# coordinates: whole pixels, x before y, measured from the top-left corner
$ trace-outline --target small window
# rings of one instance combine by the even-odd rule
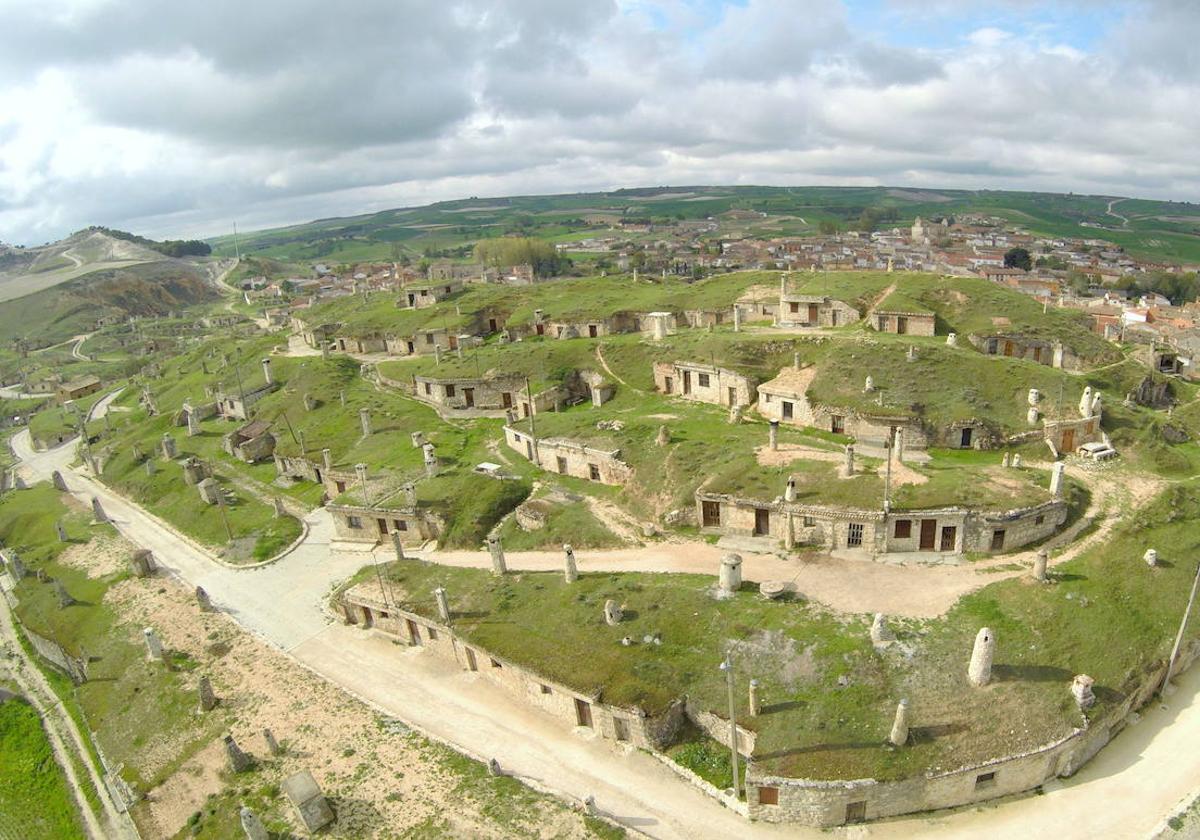
[[[362,529],[362,520],[357,516],[347,516],[347,524],[349,528],[354,529]]]
[[[799,313],[799,302],[789,302],[789,311],[792,313]]]
[[[709,374],[704,373],[700,373],[698,376],[698,386],[704,388],[709,387],[710,383],[710,378]]]
[[[552,694],[552,689],[548,685],[542,684],[540,686],[540,693],[543,695],[548,695]]]
[[[588,464],[589,474],[589,478],[594,481],[600,481],[601,477],[598,465],[594,464]]]
[[[845,431],[845,417],[838,415],[831,415],[831,432],[839,434],[843,434]]]
[[[434,344],[434,336],[431,334],[426,334],[425,337],[426,344],[430,345]]]
[[[788,401],[782,401],[782,415],[783,419],[792,419],[794,415],[794,406],[792,402]]]
[[[863,542],[863,534],[864,528],[862,523],[855,523],[853,522],[848,524],[848,532],[847,543],[848,547],[854,547],[861,546]]]
[[[424,393],[427,395],[431,395],[432,392],[431,383],[425,381],[424,386]]]
[[[911,537],[911,528],[912,524],[911,520],[905,519],[899,519],[895,521],[894,533],[894,537],[898,539],[906,539]]]
[[[816,521],[814,517],[810,516],[802,516],[802,527],[815,527]]]
[[[455,386],[451,384],[447,384],[445,387],[445,394],[447,398],[455,397],[456,390]]]
[[[492,668],[498,669],[502,669],[502,664],[497,660],[493,658],[490,658],[490,664]]]
[[[990,772],[988,773],[980,774],[976,777],[975,786],[975,790],[985,789],[996,786],[996,772]]]
[[[1035,525],[1041,525],[1044,523],[1045,517],[1044,515],[1038,515],[1035,519]]]
[[[428,627],[427,630],[430,640],[437,640],[438,636],[437,630],[432,627]]]
[[[772,401],[772,395],[768,393],[763,395],[763,399],[765,403],[770,404]]]
[[[778,806],[778,801],[779,791],[777,787],[762,786],[758,788],[758,800],[760,805]]]

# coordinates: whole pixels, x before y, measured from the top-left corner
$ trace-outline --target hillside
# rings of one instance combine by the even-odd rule
[[[823,223],[850,227],[868,213],[880,229],[909,225],[917,215],[928,219],[974,212],[1006,218],[1038,235],[1101,238],[1123,247],[1135,256],[1200,263],[1200,205],[1112,197],[999,191],[921,190],[880,187],[757,187],[683,186],[618,190],[614,192],[456,200],[344,218],[323,219],[304,224],[238,235],[241,252],[299,260],[351,262],[360,260],[466,256],[474,242],[516,231],[557,242],[585,239],[622,222],[717,221],[722,235],[781,236],[816,234]],[[233,256],[235,248],[232,236],[210,239],[215,254]],[[1109,202],[1115,202],[1122,215],[1109,215]]]
[[[23,340],[30,348],[50,345],[95,328],[97,319],[106,316],[162,316],[173,310],[218,299],[219,294],[212,285],[204,268],[182,260],[162,258],[153,261],[124,264],[92,265],[83,275],[17,298],[4,301],[0,306],[0,333],[9,339]]]

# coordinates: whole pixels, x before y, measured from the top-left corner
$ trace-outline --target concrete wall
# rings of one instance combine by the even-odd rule
[[[496,656],[483,648],[458,637],[451,628],[423,616],[396,606],[385,606],[377,595],[367,595],[372,584],[365,584],[342,596],[343,613],[351,623],[364,625],[413,645],[420,645],[433,654],[456,663],[464,670],[473,672],[497,685],[510,694],[571,727],[581,725],[576,702],[586,704],[591,718],[591,729],[607,740],[624,742],[643,749],[661,749],[674,741],[684,718],[683,703],[678,701],[662,714],[652,716],[639,709],[614,706],[599,702],[596,697],[579,693],[559,683],[542,678],[527,668]]]
[[[632,468],[620,460],[620,450],[602,450],[562,438],[547,438],[535,440],[529,433],[505,426],[505,444],[531,461],[535,460],[546,470],[606,484],[623,486],[632,476]]]

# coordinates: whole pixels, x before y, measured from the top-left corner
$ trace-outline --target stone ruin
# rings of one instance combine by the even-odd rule
[[[200,586],[196,586],[194,594],[198,605],[202,612],[211,612],[214,608],[211,599],[206,590]]]
[[[198,702],[200,711],[205,712],[210,711],[217,706],[218,700],[214,692],[209,679],[207,676],[201,676],[197,686]]]
[[[247,840],[270,840],[270,835],[260,818],[256,815],[254,811],[243,805],[240,809],[239,815],[242,828]]]
[[[663,425],[659,427],[655,440],[655,445],[661,447],[667,446],[670,442],[670,434],[667,426]]]
[[[451,619],[451,615],[449,606],[447,593],[444,587],[439,586],[433,590],[436,604],[438,609],[439,617],[443,623],[448,625]]]
[[[1049,554],[1045,548],[1039,550],[1035,556],[1032,571],[1032,578],[1038,582],[1043,583],[1047,581],[1047,570]]]
[[[487,545],[491,557],[493,568],[493,574],[498,575],[504,575],[507,571],[505,556],[499,536],[489,536],[487,539]]]
[[[877,645],[895,641],[896,637],[887,622],[883,613],[875,613],[870,632],[870,637],[873,644]]]

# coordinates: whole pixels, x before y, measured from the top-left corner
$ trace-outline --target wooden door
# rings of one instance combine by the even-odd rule
[[[513,404],[512,394],[509,392],[503,392],[501,396],[502,396],[502,407],[506,409],[511,408]]]
[[[498,327],[497,326],[497,322],[495,318],[490,318],[488,322],[489,326],[489,331],[493,333],[497,331]]]
[[[475,404],[474,401],[474,388],[463,388],[463,394],[466,408],[473,408]]]
[[[1004,351],[1003,355],[1007,357],[1012,357],[1014,350],[1014,346],[1012,342],[1006,340],[1004,346]]]
[[[863,823],[866,819],[866,801],[847,803],[845,823]]]
[[[717,501],[702,501],[702,523],[704,527],[714,527],[720,525],[720,506]]]
[[[386,535],[389,533],[388,524],[387,520],[383,518],[377,518],[377,523],[379,531],[381,535]]]
[[[691,393],[691,375],[690,371],[683,371],[683,394],[687,395]]]
[[[452,350],[456,350],[458,346],[458,339],[456,335],[448,335],[449,348]]]
[[[1075,449],[1075,430],[1072,428],[1068,428],[1063,430],[1062,439],[1062,450],[1063,454],[1070,454]]]
[[[598,334],[598,330],[596,325],[588,325],[588,333],[590,338],[596,338]]]
[[[545,333],[545,328],[544,324],[537,324],[535,328],[537,336],[543,336]]]
[[[908,318],[903,316],[897,316],[896,321],[896,334],[907,334]]]
[[[808,304],[808,323],[811,325],[817,325],[819,318],[818,306],[815,304]]]
[[[1006,532],[1002,529],[997,529],[993,531],[990,549],[992,551],[1001,551],[1004,547]]]
[[[951,552],[955,550],[957,533],[957,526],[944,526],[941,530],[940,551],[947,552]]]
[[[921,523],[919,543],[919,549],[923,551],[934,551],[937,532],[937,521],[934,519],[923,519]]]
[[[755,511],[755,519],[754,534],[757,536],[764,536],[769,534],[770,514],[769,509],[757,508]]]
[[[576,698],[574,702],[577,719],[577,725],[590,728],[593,726],[592,720],[591,707],[589,703],[583,700]]]
[[[961,429],[961,437],[960,444],[962,448],[969,448],[972,443],[972,438],[973,430],[969,427]]]

